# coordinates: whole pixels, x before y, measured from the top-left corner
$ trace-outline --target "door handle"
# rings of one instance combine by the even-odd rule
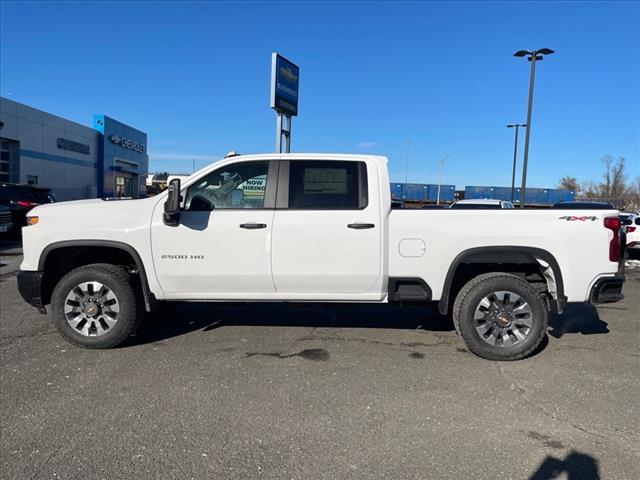
[[[370,223],[352,223],[347,225],[348,228],[355,229],[370,229],[375,227],[375,225]]]
[[[262,223],[246,223],[239,225],[240,228],[247,229],[262,229],[267,227],[267,225]]]

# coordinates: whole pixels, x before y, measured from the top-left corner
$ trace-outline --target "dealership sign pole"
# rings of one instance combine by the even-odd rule
[[[271,93],[270,106],[277,111],[277,126],[276,153],[290,153],[292,116],[297,116],[298,112],[299,72],[299,67],[274,51],[272,55],[271,78]],[[283,150],[283,136],[285,140]]]

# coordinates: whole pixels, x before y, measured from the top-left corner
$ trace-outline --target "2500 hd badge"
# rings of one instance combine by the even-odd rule
[[[190,254],[189,255],[185,254],[172,255],[170,254],[163,254],[162,256],[161,254],[161,259],[174,260],[204,260],[205,256],[204,255]]]

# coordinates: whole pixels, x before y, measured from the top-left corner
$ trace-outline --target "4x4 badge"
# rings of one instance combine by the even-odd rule
[[[573,221],[585,221],[589,220],[592,221],[596,221],[598,217],[594,216],[563,216],[559,217],[560,220]]]

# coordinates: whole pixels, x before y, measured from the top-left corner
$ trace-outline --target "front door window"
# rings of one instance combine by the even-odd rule
[[[196,182],[188,188],[185,203],[185,211],[210,211],[216,209],[265,209],[265,197],[269,162],[247,162],[227,166],[209,174]]]

